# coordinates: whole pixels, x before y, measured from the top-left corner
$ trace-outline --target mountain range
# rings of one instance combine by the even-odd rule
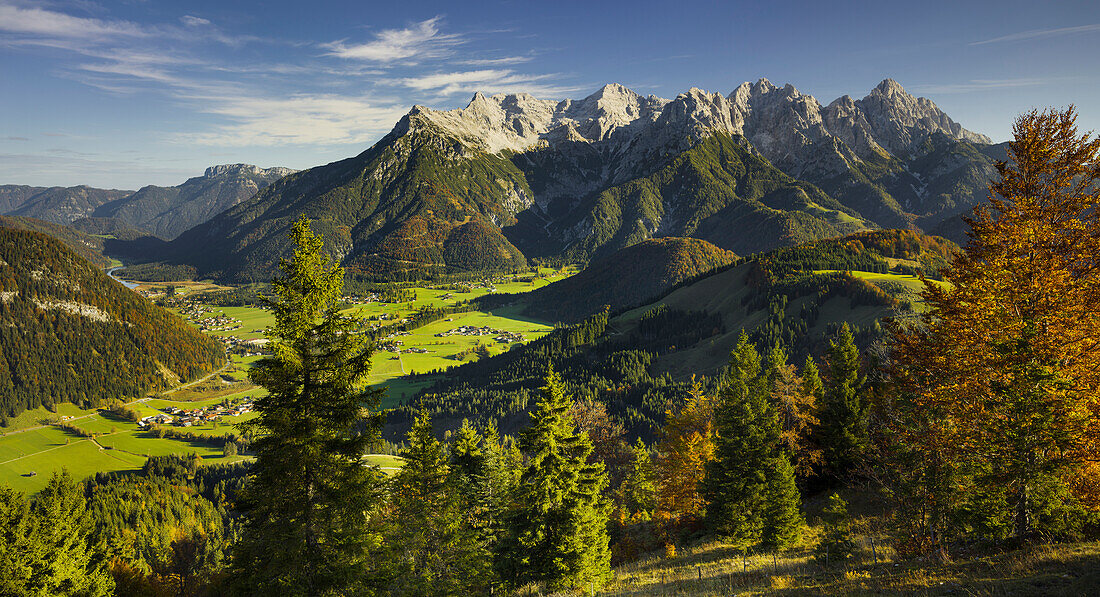
[[[85,186],[67,187],[35,187],[20,185],[0,185],[0,214],[34,218],[62,225],[70,225],[89,233],[100,233],[128,229],[139,231],[167,240],[249,198],[274,181],[295,171],[279,167],[265,169],[245,164],[231,164],[208,167],[202,176],[191,178],[179,185],[166,187],[150,185],[135,191],[97,189]],[[91,223],[85,221],[90,218],[98,221]]]
[[[961,241],[955,221],[981,198],[1005,147],[956,123],[928,99],[915,97],[887,78],[861,100],[845,96],[826,105],[788,85],[779,87],[765,79],[740,85],[727,95],[692,89],[671,100],[638,94],[620,85],[608,85],[582,100],[540,100],[526,94],[475,95],[466,108],[442,112],[415,105],[381,141],[357,156],[286,176],[243,202],[185,232],[165,248],[159,259],[194,267],[200,275],[235,281],[269,278],[288,249],[287,231],[293,220],[306,215],[325,236],[327,249],[354,275],[389,280],[522,268],[530,258],[588,261],[654,237],[695,237],[741,255],[869,229],[900,228],[946,233]]]

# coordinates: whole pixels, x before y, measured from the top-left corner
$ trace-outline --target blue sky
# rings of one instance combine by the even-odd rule
[[[619,82],[641,93],[671,98],[693,86],[727,94],[741,82],[766,77],[777,84],[790,83],[826,104],[844,93],[860,98],[884,78],[893,77],[912,93],[929,97],[963,126],[1003,141],[1010,136],[1012,119],[1027,108],[1077,104],[1083,129],[1100,129],[1100,2],[743,2],[489,1],[485,2],[343,1],[190,2],[61,0],[50,1],[0,0],[0,184],[65,185],[135,188],[148,184],[177,184],[214,164],[239,162],[305,168],[357,154],[382,136],[415,103],[443,109],[464,106],[474,92],[526,91],[543,98],[584,97],[607,82]]]

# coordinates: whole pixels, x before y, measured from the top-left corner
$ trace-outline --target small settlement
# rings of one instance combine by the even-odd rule
[[[220,422],[225,417],[234,417],[253,411],[253,400],[249,398],[230,404],[220,404],[191,409],[183,409],[176,407],[168,407],[161,409],[161,413],[142,418],[138,424],[140,428],[148,428],[154,425],[170,425],[178,427],[188,427],[213,422]]]

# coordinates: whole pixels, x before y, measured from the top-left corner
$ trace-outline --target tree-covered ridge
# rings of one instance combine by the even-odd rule
[[[103,240],[73,228],[34,218],[11,216],[0,216],[0,227],[41,232],[56,238],[64,243],[71,249],[83,258],[99,267],[106,267],[110,261],[103,255]]]
[[[881,229],[779,250],[718,267],[682,282],[648,304],[613,315],[600,311],[573,325],[567,325],[538,340],[495,357],[448,370],[441,381],[409,400],[431,411],[441,429],[456,429],[464,417],[481,425],[495,420],[503,432],[511,432],[520,425],[540,382],[539,371],[548,362],[562,373],[568,390],[578,398],[604,404],[610,417],[632,432],[651,438],[662,422],[666,402],[686,395],[692,375],[714,376],[721,371],[743,330],[760,347],[785,346],[795,360],[823,353],[829,341],[846,322],[864,347],[884,333],[877,320],[906,310],[915,295],[887,284],[877,285],[845,271],[896,272],[937,271],[954,249],[953,243],[909,231]],[[397,442],[412,423],[413,409],[406,406],[388,414],[386,438]],[[652,272],[642,271],[635,275],[643,280]],[[490,297],[493,302],[510,298]],[[578,289],[569,300],[577,300]]]
[[[525,313],[549,321],[574,322],[594,312],[604,305],[608,305],[614,310],[639,304],[656,296],[673,285],[731,263],[737,258],[735,254],[698,239],[682,238],[659,238],[644,241],[592,262],[580,273],[530,293],[522,298]],[[494,302],[506,301],[509,297],[492,297]]]
[[[522,174],[506,157],[478,152],[447,138],[422,132],[400,134],[396,131],[359,156],[287,176],[250,199],[178,237],[165,257],[195,265],[201,273],[231,280],[268,279],[275,273],[275,263],[290,250],[286,235],[295,219],[304,214],[325,238],[325,250],[352,272],[358,271],[377,279],[393,279],[472,270],[508,270],[526,265],[523,256],[502,235],[499,228],[513,222],[515,213],[529,206],[531,194]]]
[[[189,379],[214,370],[224,361],[224,351],[219,343],[188,326],[182,319],[155,306],[112,279],[57,240],[37,232],[0,228],[0,413],[9,417],[29,408],[69,401],[87,408],[114,399],[136,397],[183,379]]]

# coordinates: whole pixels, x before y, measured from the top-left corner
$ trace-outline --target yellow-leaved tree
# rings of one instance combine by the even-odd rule
[[[943,286],[926,282],[924,297],[930,308],[916,325],[894,327],[892,373],[896,391],[888,425],[894,478],[909,504],[902,516],[923,548],[941,547],[954,531],[1025,538],[1038,533],[1071,533],[1080,512],[1100,506],[1096,461],[1100,456],[1100,309],[1100,215],[1096,210],[1100,172],[1100,141],[1077,131],[1074,107],[1063,110],[1032,111],[1017,118],[1007,160],[996,165],[1001,178],[990,185],[990,201],[974,211],[968,248],[954,258]]]

